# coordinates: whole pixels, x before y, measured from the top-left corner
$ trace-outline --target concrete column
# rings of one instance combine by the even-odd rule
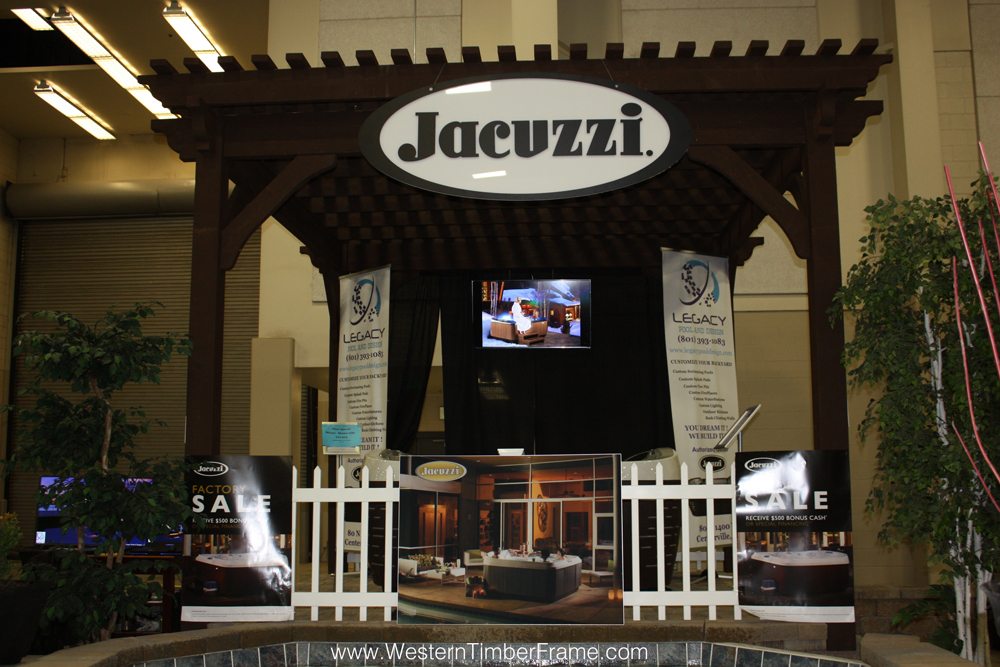
[[[511,0],[512,36],[513,43],[520,58],[533,57],[534,44],[550,44],[554,56],[559,53],[558,32],[558,5],[557,0]]]
[[[890,116],[892,123],[894,192],[898,198],[908,198],[915,195],[930,197],[940,196],[945,190],[940,134],[939,110],[935,69],[933,24],[930,0],[883,0],[883,16],[886,41],[894,45],[894,60],[889,68]]]
[[[249,454],[254,455],[290,455],[297,456],[300,443],[301,377],[294,367],[294,340],[290,338],[253,338],[251,349],[250,430]]]

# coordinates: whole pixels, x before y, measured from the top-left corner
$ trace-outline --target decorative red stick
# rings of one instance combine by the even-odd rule
[[[973,468],[976,475],[987,495],[998,512],[1000,512],[1000,506],[990,490],[965,442],[954,423],[952,421],[951,426]]]
[[[971,381],[971,376],[969,368],[961,321],[961,312],[959,298],[959,288],[957,264],[957,259],[953,258],[952,263],[954,303],[956,322],[959,338],[959,345],[962,357],[967,400],[973,434],[980,451],[995,478],[1000,482],[1000,476],[985,449],[980,436],[973,400]]]
[[[953,210],[955,214],[972,277],[975,285],[992,351],[998,378],[1000,380],[1000,352],[998,352],[997,344],[981,284],[977,273],[974,268],[975,264],[967,236],[965,226],[960,213],[955,195],[949,168],[945,166],[945,173]],[[957,308],[957,270],[955,270],[956,306]]]

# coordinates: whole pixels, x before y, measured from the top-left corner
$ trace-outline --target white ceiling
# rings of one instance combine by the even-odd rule
[[[57,137],[68,138],[87,138],[86,133],[34,95],[32,89],[38,80],[44,79],[58,86],[110,125],[116,135],[150,134],[150,113],[94,65],[36,68],[0,68],[0,128],[17,139]],[[195,56],[172,31],[161,15],[166,0],[76,0],[65,5],[69,11],[81,17],[142,74],[153,73],[148,62],[158,58],[169,60],[179,71],[184,72],[183,58]],[[250,55],[266,53],[268,0],[184,0],[181,4],[192,12],[210,33],[224,55],[234,55],[244,66],[250,68]],[[19,0],[0,0],[0,19],[16,19],[9,9],[30,6],[55,10],[58,5]]]

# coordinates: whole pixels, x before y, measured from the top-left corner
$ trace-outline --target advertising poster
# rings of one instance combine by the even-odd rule
[[[620,525],[620,454],[588,455],[480,456],[404,456],[401,461],[398,568],[398,622],[409,624],[622,624],[623,602]]]
[[[192,553],[183,566],[182,621],[198,622],[271,621],[294,620],[294,610],[291,605],[292,571],[290,564],[292,493],[292,466],[290,457],[270,456],[220,456],[187,456],[186,484],[193,512],[205,522],[199,533],[192,535]]]
[[[739,593],[742,609],[764,620],[807,622],[845,623],[854,621],[853,556],[851,537],[850,472],[847,451],[769,451],[737,454],[736,462]]]
[[[385,448],[388,381],[388,353],[390,282],[390,267],[383,267],[378,269],[340,276],[340,313],[336,399],[336,414],[339,422],[356,422],[361,428],[360,453],[342,456],[340,460],[346,471],[346,486],[360,486],[360,473],[366,453]]]
[[[669,387],[676,452],[678,463],[687,463],[691,478],[703,478],[705,465],[712,464],[717,479],[730,478],[735,445],[723,451],[715,451],[715,445],[739,417],[731,295],[727,259],[662,248],[662,266],[664,309],[664,326]],[[696,516],[692,524],[692,540],[695,548],[706,543],[706,522]],[[717,543],[732,543],[732,526],[725,520],[717,524]]]

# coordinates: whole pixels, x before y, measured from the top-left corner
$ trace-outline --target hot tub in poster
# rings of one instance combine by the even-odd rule
[[[544,560],[540,558],[522,557],[503,558],[487,557],[483,559],[483,576],[487,581],[490,591],[517,598],[547,602],[555,601],[573,593],[579,588],[581,581],[582,561],[578,556],[568,555],[561,559]]]
[[[823,550],[808,550],[795,552],[759,552],[752,555],[751,560],[758,568],[753,576],[755,592],[770,593],[785,596],[814,596],[832,594],[845,591],[850,587],[849,566],[849,556],[842,552]]]

